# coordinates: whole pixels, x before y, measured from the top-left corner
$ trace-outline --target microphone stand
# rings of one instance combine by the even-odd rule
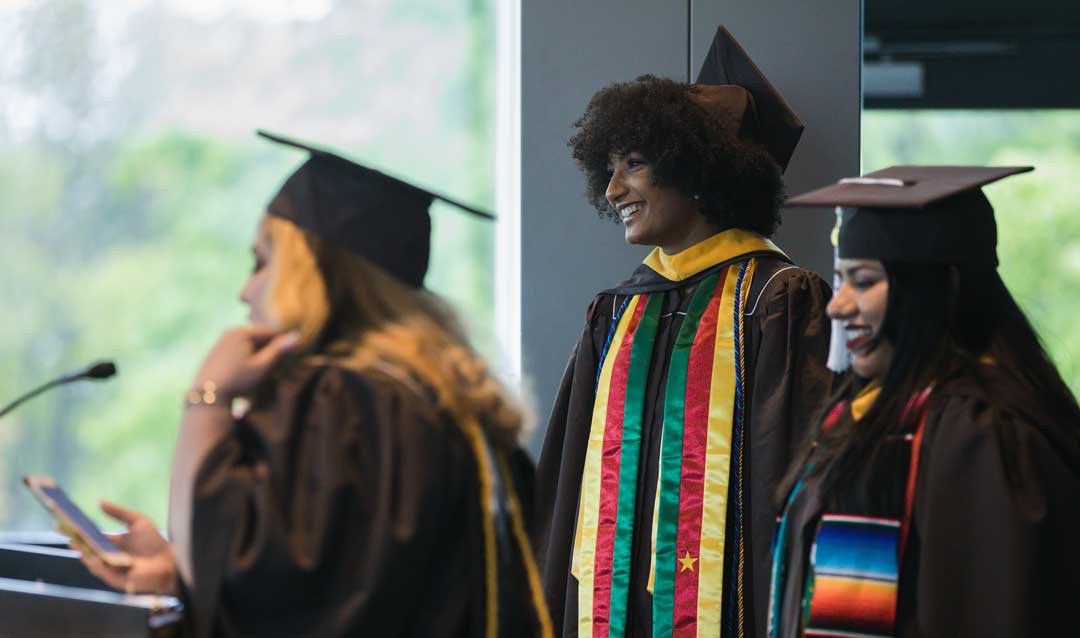
[[[52,388],[83,379],[104,379],[116,374],[115,365],[110,362],[100,362],[82,371],[66,375],[48,382],[17,398],[12,402],[0,410],[0,419],[26,401]]]

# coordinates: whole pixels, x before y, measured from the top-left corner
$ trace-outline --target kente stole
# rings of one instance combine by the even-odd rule
[[[728,572],[728,587],[740,589],[745,560],[741,535],[744,365],[744,307],[756,264],[753,258],[734,262],[706,276],[697,284],[672,349],[663,408],[663,429],[656,496],[653,506],[652,554],[649,587],[653,594],[653,636],[720,636],[721,621],[732,623],[742,614],[742,591],[725,592],[725,535],[727,530],[729,481],[735,481],[736,551]],[[613,330],[601,362],[581,491],[571,572],[578,578],[578,635],[584,638],[621,638],[626,632],[635,512],[642,436],[645,395],[664,292],[630,295],[613,321]],[[687,251],[691,258],[712,259],[715,265],[756,250],[780,251],[767,240],[743,231],[727,231]],[[666,263],[655,252],[644,262],[672,281],[694,275],[695,266],[679,271],[668,266],[685,266],[687,261]]]

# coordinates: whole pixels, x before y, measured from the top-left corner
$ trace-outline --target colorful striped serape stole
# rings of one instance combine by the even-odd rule
[[[659,479],[654,515],[652,569],[649,582],[653,595],[654,636],[719,636],[723,608],[724,552],[733,427],[738,381],[736,344],[740,338],[742,300],[753,270],[752,261],[730,266],[700,281],[695,290],[673,348],[667,380]],[[572,572],[578,578],[579,637],[618,638],[625,636],[645,388],[663,294],[633,296],[619,320],[600,373],[583,478]]]
[[[804,634],[809,637],[890,638],[894,635],[898,576],[897,550],[900,525],[899,520],[834,514],[825,514],[822,519],[812,552],[811,581],[808,585],[808,605]]]

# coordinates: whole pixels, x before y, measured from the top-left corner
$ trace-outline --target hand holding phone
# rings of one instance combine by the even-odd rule
[[[72,534],[73,546],[82,552],[81,560],[90,572],[115,589],[129,593],[178,594],[179,582],[171,546],[148,517],[136,511],[103,501],[99,504],[103,512],[128,527],[125,533],[109,535],[102,534],[80,511],[82,517],[99,538],[93,541],[86,540],[94,537],[92,532],[76,531],[77,527],[68,522],[72,517],[57,517],[66,533]],[[56,501],[55,483],[46,477],[26,477],[26,481],[45,504],[47,498]],[[70,502],[64,495],[63,500]],[[72,503],[71,508],[78,510]]]
[[[106,564],[116,568],[126,568],[131,566],[131,558],[127,553],[122,551],[106,536],[102,532],[49,476],[25,476],[23,482],[59,523],[64,533],[68,534],[95,554]]]

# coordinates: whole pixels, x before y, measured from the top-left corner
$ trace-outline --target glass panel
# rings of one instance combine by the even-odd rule
[[[36,399],[0,422],[0,529],[43,529],[52,523],[18,481],[26,473],[52,474],[87,511],[102,497],[147,511],[159,524],[164,523],[169,465],[183,395],[203,355],[224,328],[245,321],[237,296],[251,266],[249,241],[263,206],[302,156],[256,139],[252,129],[261,127],[324,143],[394,174],[408,176],[449,195],[490,208],[492,203],[494,29],[489,0],[370,0],[363,3],[326,0],[35,0],[0,3],[0,37],[6,46],[0,70],[0,265],[5,329],[0,332],[0,403],[47,379],[103,357],[115,358],[121,375],[101,385],[84,382]],[[431,287],[454,300],[485,354],[493,351],[493,228],[444,206],[435,206]]]

